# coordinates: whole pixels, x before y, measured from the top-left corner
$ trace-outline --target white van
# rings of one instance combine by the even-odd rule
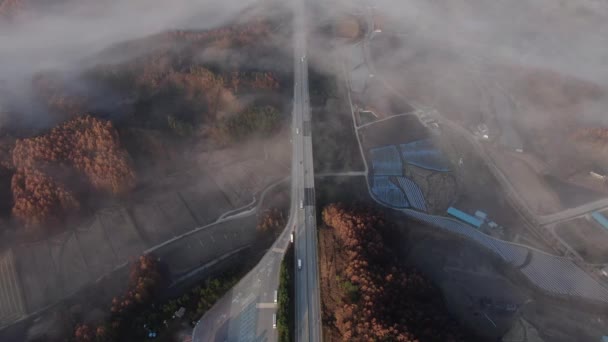
[[[274,303],[277,303],[278,299],[278,292],[276,289],[274,292]]]
[[[303,202],[301,199],[300,204],[300,209],[303,209]]]
[[[294,233],[293,231],[290,235],[290,242],[293,243],[294,241]]]
[[[298,259],[298,270],[301,270],[302,266],[302,262],[301,259]]]
[[[273,328],[276,328],[277,326],[277,320],[276,313],[274,313],[273,316]]]

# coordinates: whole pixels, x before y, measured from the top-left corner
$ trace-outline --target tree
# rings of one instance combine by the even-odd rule
[[[339,276],[343,297],[343,305],[335,311],[335,326],[341,334],[344,341],[365,341],[369,340],[386,341],[414,341],[418,338],[425,341],[461,341],[470,340],[447,315],[437,291],[417,272],[401,268],[388,248],[384,244],[380,230],[389,228],[380,214],[366,208],[349,208],[340,204],[333,204],[324,208],[322,214],[323,222],[334,230],[343,251],[347,258],[347,265]]]
[[[263,106],[261,107],[253,107],[235,115],[222,119],[216,129],[214,136],[218,142],[237,142],[242,141],[256,134],[264,136],[273,133],[277,128],[280,122],[281,117],[277,109],[271,106]]]
[[[41,225],[45,223],[61,223],[69,213],[76,211],[80,208],[80,203],[72,188],[80,184],[80,180],[84,180],[95,190],[114,195],[123,195],[134,188],[136,179],[130,158],[125,150],[121,147],[117,132],[110,122],[84,115],[70,120],[54,128],[47,134],[30,138],[17,140],[12,151],[13,166],[16,170],[11,185],[14,200],[13,215],[29,227]]]
[[[189,123],[179,119],[172,115],[167,115],[167,122],[170,129],[177,135],[183,137],[189,137],[194,133],[194,129],[193,125]]]
[[[285,227],[286,222],[282,212],[276,208],[272,208],[274,209],[269,209],[263,212],[261,216],[259,217],[256,229],[259,233],[264,234],[279,230]]]

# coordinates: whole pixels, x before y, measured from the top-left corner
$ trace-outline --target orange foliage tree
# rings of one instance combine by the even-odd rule
[[[63,184],[56,182],[50,177],[35,169],[29,169],[26,171],[20,171],[14,174],[12,180],[11,187],[13,194],[14,202],[12,210],[12,214],[17,218],[26,224],[26,228],[32,228],[46,223],[55,224],[59,223],[63,220],[66,213],[79,209],[80,204],[73,193]]]
[[[151,255],[146,254],[141,256],[133,265],[131,269],[128,288],[126,294],[121,298],[115,297],[112,301],[111,311],[115,314],[121,314],[126,313],[136,305],[145,303],[150,300],[152,296],[161,284],[161,275],[157,259]]]
[[[126,151],[121,148],[117,132],[109,122],[86,115],[75,118],[51,130],[48,134],[16,141],[12,154],[13,164],[16,171],[12,183],[12,189],[14,201],[13,214],[28,226],[40,225],[50,220],[60,222],[67,213],[79,208],[78,200],[70,189],[70,181],[75,174],[85,179],[94,189],[114,195],[125,194],[134,188],[136,179],[130,159]]]
[[[138,306],[148,304],[163,283],[159,265],[157,259],[151,255],[147,254],[141,256],[132,264],[129,277],[129,282],[127,290],[124,296],[113,298],[111,305],[111,316],[110,320],[99,325],[94,330],[90,325],[84,324],[76,324],[73,336],[76,342],[90,342],[88,341],[102,342],[119,341],[125,334],[125,330],[131,328],[124,322],[137,310]]]
[[[258,232],[263,233],[278,231],[284,227],[285,227],[286,221],[282,211],[276,208],[274,208],[265,211],[259,218],[256,228]]]
[[[342,286],[344,290],[343,306],[335,312],[336,326],[345,341],[443,341],[469,341],[442,309],[441,297],[423,277],[416,272],[402,269],[384,244],[378,229],[387,228],[383,218],[368,209],[360,208],[353,210],[339,204],[333,204],[325,207],[322,213],[323,222],[334,230],[348,258],[348,264],[343,274],[339,274],[340,278],[345,280]]]

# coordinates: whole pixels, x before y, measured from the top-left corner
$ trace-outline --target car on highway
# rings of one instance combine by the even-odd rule
[[[299,134],[299,128],[296,128],[296,134]]]
[[[293,243],[294,241],[294,233],[293,231],[290,235],[290,242]],[[295,226],[294,229],[295,231]]]
[[[273,313],[273,328],[276,328],[277,326],[277,320],[276,313]]]
[[[301,199],[300,204],[300,209],[303,209],[303,202]]]
[[[278,292],[276,289],[274,292],[274,303],[277,303],[278,299]]]
[[[301,259],[298,259],[298,270],[301,270],[302,266],[302,262]]]

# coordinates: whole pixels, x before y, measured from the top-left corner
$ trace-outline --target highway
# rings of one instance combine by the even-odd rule
[[[288,223],[279,237],[257,265],[232,289],[224,296],[198,321],[193,331],[192,338],[194,342],[220,341],[239,342],[246,342],[262,340],[272,342],[277,341],[277,332],[273,325],[273,316],[277,310],[274,300],[274,291],[278,288],[280,263],[290,242],[290,233],[295,232],[295,275],[296,341],[321,341],[321,322],[317,251],[317,245],[313,158],[312,149],[308,84],[308,66],[306,55],[307,33],[304,0],[294,0],[295,19],[294,24],[294,93],[292,119],[292,136],[291,207]],[[302,267],[298,270],[298,260],[301,260]]]
[[[296,264],[295,288],[296,296],[295,306],[296,310],[295,320],[296,332],[296,341],[311,342],[321,341],[321,324],[320,301],[317,254],[316,212],[315,205],[314,176],[309,98],[308,69],[308,61],[306,57],[307,43],[307,21],[304,0],[295,0],[294,7],[295,16],[294,21],[294,56],[296,60],[294,74],[294,120],[300,133],[295,136],[293,145],[300,145],[299,151],[294,152],[294,156],[302,156],[302,160],[297,166],[300,170],[298,188],[303,190],[302,206],[298,217],[301,224],[297,225],[295,244],[295,256],[294,260]],[[298,259],[301,263],[301,269],[298,269]]]

